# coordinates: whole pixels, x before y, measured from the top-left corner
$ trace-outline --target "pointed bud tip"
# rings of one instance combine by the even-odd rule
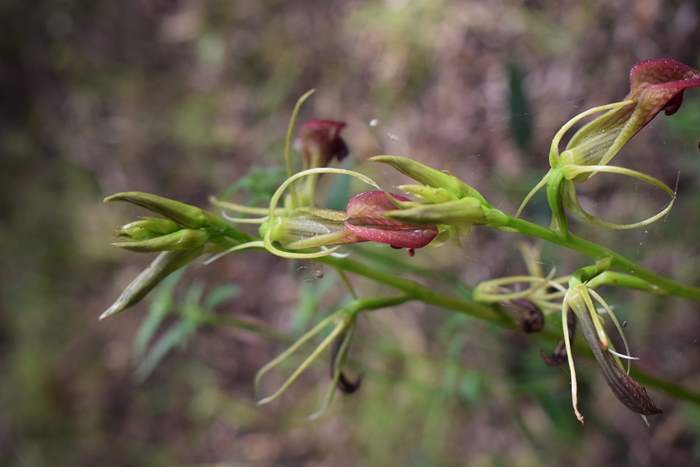
[[[110,307],[101,314],[98,318],[99,322],[117,313],[119,310],[113,307]]]
[[[373,162],[382,163],[392,165],[397,169],[400,170],[400,166],[408,164],[415,162],[411,159],[406,157],[401,156],[387,155],[377,155],[369,158],[368,161]]]

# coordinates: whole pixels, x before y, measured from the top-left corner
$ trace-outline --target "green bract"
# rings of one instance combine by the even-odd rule
[[[486,204],[486,201],[479,192],[453,175],[430,167],[403,156],[382,155],[370,158],[370,161],[388,164],[397,170],[411,178],[429,187],[436,189],[440,189],[457,199],[468,197],[473,197]]]

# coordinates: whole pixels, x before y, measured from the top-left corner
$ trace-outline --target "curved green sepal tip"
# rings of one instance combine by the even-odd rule
[[[369,161],[384,163],[390,165],[397,170],[411,178],[421,183],[437,188],[442,188],[453,194],[459,198],[466,197],[471,197],[476,198],[485,204],[487,202],[480,193],[472,187],[453,175],[428,166],[409,158],[401,156],[385,155],[371,157]]]
[[[200,228],[207,225],[209,216],[206,215],[205,211],[195,206],[189,205],[181,202],[145,192],[122,192],[107,196],[103,202],[124,201],[137,205],[156,213],[160,214],[180,225],[191,228]]]

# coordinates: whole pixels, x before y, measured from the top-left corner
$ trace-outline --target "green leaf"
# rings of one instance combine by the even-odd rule
[[[226,284],[218,287],[211,291],[206,298],[204,304],[204,308],[212,311],[225,302],[237,296],[240,292],[240,287],[235,284]]]
[[[135,376],[138,382],[142,382],[146,380],[164,358],[174,347],[185,344],[193,332],[197,329],[197,325],[194,321],[183,319],[168,330],[153,346],[151,350],[138,366]]]

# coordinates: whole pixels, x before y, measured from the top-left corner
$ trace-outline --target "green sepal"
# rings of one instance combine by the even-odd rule
[[[487,202],[479,192],[453,175],[433,168],[408,158],[400,156],[383,155],[370,158],[370,161],[385,163],[411,178],[426,185],[436,188],[442,188],[453,194],[458,198],[469,197],[473,197],[486,204]]]
[[[121,201],[125,201],[142,207],[156,213],[160,214],[182,226],[196,229],[204,227],[210,224],[210,218],[205,211],[197,207],[149,193],[141,192],[121,192],[109,196],[104,199],[104,202]]]
[[[421,205],[413,208],[398,210],[386,211],[385,216],[392,219],[415,223],[426,224],[469,225],[486,223],[486,217],[485,208],[480,200],[471,197],[443,203]]]
[[[151,252],[181,250],[188,250],[202,246],[209,240],[209,236],[207,232],[203,230],[181,229],[181,230],[165,235],[144,240],[136,241],[115,242],[111,245],[129,250],[139,252]]]
[[[436,204],[456,200],[457,198],[453,193],[443,188],[437,188],[425,185],[399,185],[397,188],[404,192],[412,195],[427,203]]]
[[[168,219],[160,218],[145,218],[128,223],[118,229],[116,235],[127,238],[133,241],[140,241],[155,238],[175,232],[180,229],[178,224]]]
[[[342,222],[331,220],[322,217],[307,215],[301,215],[294,217],[277,217],[270,219],[262,224],[259,229],[259,235],[263,238],[269,235],[270,240],[285,246],[292,244],[298,244],[303,245],[307,243],[313,244],[313,239],[327,239],[333,243],[347,243],[343,241],[346,237],[349,243],[353,243],[352,239],[353,235],[349,233]],[[303,248],[309,248],[312,246],[307,246]],[[328,245],[322,242],[321,245]]]

